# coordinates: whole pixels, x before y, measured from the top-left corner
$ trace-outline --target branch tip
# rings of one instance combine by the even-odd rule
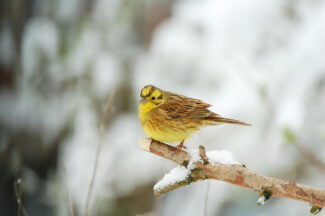
[[[150,147],[152,140],[149,138],[142,138],[137,142],[139,142],[141,149],[145,151],[150,152]]]

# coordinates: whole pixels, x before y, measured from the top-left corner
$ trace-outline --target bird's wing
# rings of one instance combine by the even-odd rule
[[[215,113],[213,113],[209,110],[207,108],[211,106],[211,105],[204,102],[200,100],[186,97],[182,95],[178,95],[176,94],[170,93],[167,102],[159,107],[159,111],[164,115],[166,119],[185,118],[202,118],[210,116]]]

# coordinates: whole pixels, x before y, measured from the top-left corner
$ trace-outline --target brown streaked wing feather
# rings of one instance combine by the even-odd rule
[[[211,105],[204,102],[200,100],[186,97],[182,95],[172,94],[174,93],[169,93],[169,97],[166,103],[164,104],[159,107],[161,111],[163,111],[167,119],[184,118],[201,118],[210,116],[212,112],[207,109],[207,108],[211,106]]]

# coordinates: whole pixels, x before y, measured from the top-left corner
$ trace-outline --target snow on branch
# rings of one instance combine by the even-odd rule
[[[276,196],[303,201],[319,208],[325,207],[325,190],[323,190],[288,181],[262,175],[249,170],[245,166],[240,164],[234,160],[230,152],[226,151],[213,151],[205,152],[204,146],[200,146],[200,151],[193,151],[190,153],[169,145],[147,138],[143,138],[139,140],[139,142],[142,149],[175,162],[179,165],[164,176],[162,180],[157,183],[154,187],[154,195],[158,196],[162,194],[200,180],[211,179],[219,180],[243,187],[247,188],[260,193],[264,197],[260,201],[261,204],[272,196]]]

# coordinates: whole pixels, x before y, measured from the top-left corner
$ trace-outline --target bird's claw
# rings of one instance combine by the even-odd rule
[[[183,140],[179,145],[175,146],[179,149],[182,150],[187,150],[187,147],[183,144],[184,142]]]

